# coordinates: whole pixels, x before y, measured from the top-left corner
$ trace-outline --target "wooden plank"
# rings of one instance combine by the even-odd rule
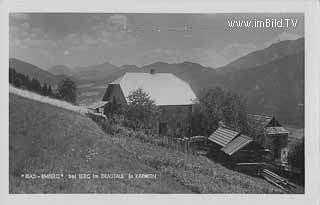
[[[264,179],[265,179],[272,184],[284,191],[290,193],[290,191],[277,183],[271,179],[267,176],[266,177],[263,173],[262,175]]]
[[[284,185],[287,186],[295,188],[297,187],[292,183],[290,182],[286,179],[270,171],[271,170],[264,169],[263,172],[264,173],[268,175],[270,177],[275,178],[273,179],[277,180]]]
[[[286,179],[278,175],[273,172],[269,171],[271,170],[264,169],[263,172],[269,173],[268,174],[273,176],[281,181],[288,181]]]

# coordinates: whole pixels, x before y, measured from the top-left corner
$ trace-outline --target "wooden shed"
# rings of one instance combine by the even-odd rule
[[[221,127],[221,125],[218,129],[209,136],[208,140],[212,142],[212,146],[216,153],[230,162],[251,162],[262,161],[263,155],[266,150],[253,140],[255,139],[243,134],[240,132],[227,127]]]
[[[247,120],[248,118],[249,128],[252,135],[251,137],[260,145],[265,149],[269,149],[272,153],[275,160],[284,163],[287,161],[287,152],[288,138],[289,132],[273,117],[266,116],[260,115],[248,115]]]

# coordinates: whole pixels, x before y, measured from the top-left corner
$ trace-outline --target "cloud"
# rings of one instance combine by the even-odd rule
[[[45,32],[41,29],[40,28],[32,27],[31,26],[28,20],[30,15],[18,13],[13,13],[15,14],[10,14],[9,29],[9,42],[10,46],[26,47],[29,46],[38,46],[43,44],[43,46],[49,45],[53,45],[55,44],[52,40],[48,39],[48,37]],[[13,19],[18,19],[22,21],[16,21]]]
[[[64,52],[64,56],[65,54],[66,56],[71,54],[72,53],[68,50],[65,50]]]
[[[281,41],[288,40],[295,40],[302,37],[303,36],[298,35],[298,34],[283,32],[284,33],[280,33],[276,38],[266,42],[264,44],[265,47],[268,47],[275,43],[277,43]]]
[[[122,31],[126,31],[126,32],[130,31],[129,26],[129,21],[127,17],[128,16],[117,14],[109,16],[103,15],[99,14],[101,15],[94,15],[92,18],[92,22],[93,26],[90,28],[93,30],[103,30],[113,32]]]
[[[115,15],[113,15],[109,17],[107,21],[108,21],[108,23],[112,25],[117,26],[122,29],[125,30],[127,29],[128,21],[127,17],[125,15],[121,15],[117,14]]]
[[[72,52],[82,51],[86,51],[90,49],[100,49],[98,48],[113,49],[131,47],[135,46],[137,42],[137,38],[131,33],[128,27],[129,23],[127,17],[123,15],[116,14],[111,16],[98,14],[91,17],[90,25],[85,31],[81,31],[66,34],[63,38],[59,40],[59,44],[65,48]]]

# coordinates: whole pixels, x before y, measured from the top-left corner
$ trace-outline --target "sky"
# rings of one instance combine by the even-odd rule
[[[214,68],[224,65],[236,59],[253,51],[265,48],[274,43],[284,40],[294,40],[304,36],[304,14],[292,14],[288,13],[276,14],[231,14],[223,13],[201,14],[160,14],[152,13],[146,14],[114,13],[10,13],[9,18],[9,55],[36,65],[46,70],[55,65],[65,65],[71,67],[94,65],[108,62],[118,66],[126,64],[141,66],[160,61],[171,63],[176,63],[188,61]],[[264,19],[277,20],[291,19],[298,24],[294,27],[292,23],[288,27],[248,28],[230,28],[228,21],[241,20],[266,20]]]

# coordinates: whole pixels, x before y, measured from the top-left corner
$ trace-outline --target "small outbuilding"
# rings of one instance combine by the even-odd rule
[[[260,145],[266,149],[269,149],[272,153],[275,160],[285,164],[287,160],[288,150],[288,140],[289,132],[273,117],[266,116],[260,115],[248,115],[247,117],[250,131],[252,134],[252,138]]]
[[[253,138],[246,135],[238,131],[225,126],[220,126],[218,129],[210,135],[208,139],[211,143],[211,156],[222,163],[235,169],[250,173],[258,173],[261,168],[265,163],[270,161],[271,156],[270,150],[264,148],[256,142]]]

